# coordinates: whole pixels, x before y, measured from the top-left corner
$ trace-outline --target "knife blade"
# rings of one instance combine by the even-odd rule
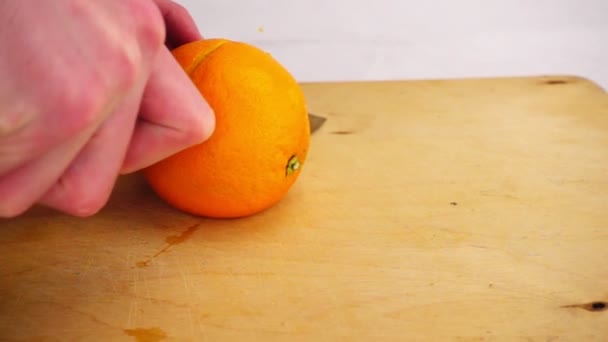
[[[309,120],[310,126],[310,130],[311,134],[318,130],[324,124],[327,119],[324,117],[319,116],[311,113],[308,113]]]

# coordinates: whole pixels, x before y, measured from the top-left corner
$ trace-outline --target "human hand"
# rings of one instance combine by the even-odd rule
[[[212,111],[163,43],[171,47],[201,38],[192,19],[184,8],[169,0],[109,0],[89,1],[69,0],[47,1],[23,0],[0,0],[0,113],[0,217],[11,217],[19,215],[37,203],[77,216],[91,216],[105,205],[118,175],[138,170],[192,145],[207,140],[214,128],[214,117]]]

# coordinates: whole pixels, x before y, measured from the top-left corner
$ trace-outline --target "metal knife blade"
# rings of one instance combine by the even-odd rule
[[[325,122],[327,119],[324,117],[319,116],[311,113],[308,113],[309,120],[310,124],[310,132],[313,133],[319,129]]]

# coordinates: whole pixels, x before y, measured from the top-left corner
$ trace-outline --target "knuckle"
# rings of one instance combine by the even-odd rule
[[[139,56],[137,51],[134,48],[124,47],[114,54],[113,73],[118,86],[121,89],[129,89],[136,85],[140,70]]]
[[[71,133],[79,132],[98,122],[103,112],[104,103],[103,88],[101,80],[97,77],[90,75],[89,80],[77,78],[69,84],[64,87],[62,95],[58,97],[57,112],[65,116],[66,119],[64,124],[68,127],[67,130]]]
[[[33,116],[31,112],[26,112],[19,110],[7,110],[0,113],[0,138],[12,135],[21,130],[29,124],[30,124],[33,119]]]
[[[166,30],[163,18],[159,8],[153,1],[130,0],[130,6],[136,14],[135,20],[136,30],[139,40],[145,48],[156,51],[162,47],[164,43],[166,35]]]

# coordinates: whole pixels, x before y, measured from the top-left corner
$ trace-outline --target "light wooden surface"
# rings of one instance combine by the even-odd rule
[[[98,216],[86,219],[72,218],[39,208],[18,219],[0,221],[0,341],[182,341],[267,340],[295,341],[352,340],[573,341],[608,340],[608,311],[601,309],[608,295],[608,95],[584,78],[557,77],[439,81],[314,84],[304,84],[311,112],[330,118],[313,137],[310,156],[295,187],[279,205],[257,216],[238,220],[215,221],[184,215],[160,202],[137,176],[122,178],[110,203]]]

